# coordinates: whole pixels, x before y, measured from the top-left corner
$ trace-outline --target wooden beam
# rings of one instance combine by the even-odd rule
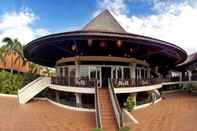
[[[138,64],[142,65],[149,66],[149,64],[147,62],[133,58],[116,57],[112,56],[75,56],[77,57],[72,57],[62,58],[56,62],[56,65],[67,62],[82,61],[103,61],[118,62],[123,62],[131,64]]]

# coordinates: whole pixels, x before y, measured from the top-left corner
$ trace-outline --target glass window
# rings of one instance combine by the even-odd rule
[[[112,78],[115,79],[116,79],[116,68],[112,68]]]
[[[118,79],[122,79],[122,68],[120,67],[118,67],[117,71],[117,75]]]
[[[75,78],[76,74],[76,70],[75,67],[70,67],[69,70],[70,78]]]
[[[82,78],[89,78],[89,70],[88,66],[80,66],[79,73],[79,77]]]
[[[68,78],[68,67],[64,67],[64,77]]]
[[[144,79],[144,69],[141,69],[141,78]]]
[[[130,73],[131,75],[130,71],[130,68],[124,68],[124,79],[130,79]]]
[[[60,75],[62,78],[63,74],[63,69],[64,68],[60,67]]]
[[[96,70],[97,72],[96,67],[91,67],[90,70],[90,78],[96,78]]]
[[[97,79],[100,80],[100,68],[97,68]]]

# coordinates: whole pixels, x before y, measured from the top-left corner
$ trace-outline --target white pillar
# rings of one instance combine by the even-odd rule
[[[179,75],[179,81],[182,81],[182,72],[180,72]]]
[[[192,73],[189,69],[187,72],[188,72],[188,80],[191,81]]]
[[[59,93],[60,92],[56,91],[55,92],[56,101],[59,102],[60,101],[59,98]]]
[[[59,78],[60,74],[60,67],[57,66],[56,69],[56,76],[58,76]]]
[[[81,107],[82,102],[81,98],[81,94],[77,93],[75,93],[76,99],[76,103],[77,107]]]
[[[135,75],[136,71],[135,73],[136,65],[137,64],[132,64],[130,70],[131,68],[130,74],[131,72],[130,77],[131,79],[135,79]]]
[[[76,78],[77,78],[81,77],[79,75],[79,62],[77,61],[75,61],[76,74]]]
[[[138,68],[139,72],[139,74],[138,78],[141,79],[142,79],[141,72],[141,68]]]
[[[62,77],[65,77],[65,67],[62,67]]]

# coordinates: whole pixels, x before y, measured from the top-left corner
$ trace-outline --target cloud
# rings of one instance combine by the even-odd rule
[[[127,12],[129,9],[126,5],[124,0],[105,0],[105,3],[108,3],[107,7],[112,13],[115,17],[120,23],[128,32],[133,33],[149,36],[167,41],[177,45],[181,47],[187,51],[189,55],[190,54],[197,51],[197,36],[196,38],[197,30],[197,3],[196,1],[188,0],[184,0],[178,3],[170,1],[166,2],[164,2],[161,0],[156,0],[150,1],[153,3],[152,10],[156,13],[145,16],[138,16],[132,15],[130,16]],[[99,3],[97,12],[103,8],[104,2],[103,4]],[[146,2],[148,1],[144,0],[142,1]],[[129,1],[132,2],[132,0]],[[117,3],[122,3],[120,4]]]
[[[50,33],[49,32],[47,29],[41,28],[33,28],[31,27],[34,22],[38,19],[38,17],[27,9],[24,9],[18,12],[12,11],[14,12],[7,12],[1,15],[0,16],[0,41],[1,41],[2,41],[3,38],[7,37],[16,38],[23,44],[25,44],[36,38]],[[1,46],[2,44],[2,43],[0,42],[0,43]]]

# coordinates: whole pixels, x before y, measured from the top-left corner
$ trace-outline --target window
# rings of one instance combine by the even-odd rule
[[[131,75],[130,68],[124,68],[124,79],[126,80],[130,79],[130,73]]]
[[[79,73],[79,77],[82,78],[89,78],[89,66],[80,66]]]
[[[76,70],[75,67],[70,67],[69,70],[70,78],[75,78],[76,74]]]
[[[112,68],[112,78],[115,79],[116,79],[116,68],[114,68],[116,67]]]
[[[96,70],[97,72],[96,68],[97,67],[90,67],[90,78],[96,78]]]
[[[123,68],[119,67],[117,69],[117,75],[118,79],[122,79],[122,69]]]
[[[68,78],[68,67],[64,67],[64,77]]]

